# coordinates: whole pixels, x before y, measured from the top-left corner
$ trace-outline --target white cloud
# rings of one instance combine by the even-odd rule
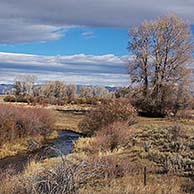
[[[129,85],[129,81],[130,79],[127,73],[127,67],[128,61],[133,60],[133,56],[128,57],[126,56],[119,57],[111,54],[98,56],[92,55],[88,55],[80,54],[68,56],[45,56],[24,54],[6,53],[0,52],[0,83],[13,83],[15,77],[22,74],[29,75],[37,75],[39,82],[43,82],[49,80],[58,80],[70,83],[89,85],[94,85],[117,86],[125,86]],[[192,63],[189,67],[189,69],[193,69],[194,65]]]
[[[57,27],[51,25],[41,24],[35,24],[27,23],[23,21],[15,19],[11,19],[7,20],[0,19],[0,29],[1,27],[0,34],[0,43],[6,44],[13,43],[22,43],[34,41],[40,41],[55,40],[60,38],[65,35],[64,34],[65,30],[67,30],[71,27],[64,26],[62,31]]]
[[[126,63],[125,61],[126,57],[118,57],[112,54],[99,56],[81,54],[69,56],[45,56],[22,54],[10,53],[6,53],[0,52],[0,75],[1,79],[0,83],[12,83],[14,79],[17,75],[24,74],[32,74],[37,76],[40,82],[48,80],[59,80],[64,81],[69,83],[84,84],[100,85],[117,86],[123,86],[128,84],[129,78],[127,74]]]
[[[159,15],[162,15],[168,12],[172,11],[186,18],[190,19],[193,24],[194,22],[194,0],[161,0],[163,1],[155,0],[89,0],[45,0],[20,0],[16,1],[10,0],[1,0],[0,3],[0,43],[13,43],[22,42],[51,40],[60,38],[64,32],[60,32],[73,26],[112,27],[129,27],[130,25],[138,23],[145,19],[151,19]]]

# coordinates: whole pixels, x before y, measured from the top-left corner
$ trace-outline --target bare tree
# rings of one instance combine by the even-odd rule
[[[91,86],[82,86],[80,90],[80,97],[86,98],[90,98],[93,97],[93,90]]]
[[[38,86],[33,87],[33,95],[34,97],[43,96],[42,91],[42,86],[40,85],[36,85]]]
[[[37,81],[37,77],[33,75],[19,75],[21,76],[17,76],[15,80],[16,95],[31,95],[33,91],[32,88],[33,90],[33,86],[36,81]]]
[[[112,98],[113,94],[108,91],[109,90],[102,86],[82,86],[80,92],[80,97],[91,98],[105,98],[109,99],[107,98]]]
[[[43,96],[47,97],[50,98],[48,97],[62,98],[66,96],[66,87],[65,83],[58,81],[50,81],[46,82],[42,87],[42,90]]]
[[[16,81],[15,84],[15,95],[18,96],[21,94],[22,90],[21,82],[20,81]]]
[[[129,74],[130,74],[132,83],[135,83],[141,90],[142,95],[144,99],[152,98],[152,104],[155,104],[158,109],[159,109],[160,113],[164,112],[164,107],[166,95],[169,95],[168,89],[176,88],[185,81],[188,76],[189,71],[186,67],[189,65],[192,59],[192,53],[193,43],[188,21],[186,21],[179,17],[174,14],[170,14],[163,17],[160,17],[153,21],[147,21],[143,22],[140,26],[134,27],[130,30],[129,51],[133,54],[134,58],[133,62],[130,62],[129,67]]]
[[[72,84],[68,85],[67,84],[66,91],[66,96],[67,96],[69,100],[73,100],[75,97],[77,89],[76,85]]]
[[[94,96],[100,98],[111,98],[110,92],[108,91],[109,90],[102,86],[96,86],[92,89],[94,89]]]

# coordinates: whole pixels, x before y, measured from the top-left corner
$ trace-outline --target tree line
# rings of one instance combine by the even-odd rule
[[[41,84],[36,84],[37,80],[37,77],[32,75],[23,75],[21,76],[17,76],[15,80],[14,88],[10,91],[8,93],[9,95],[4,98],[4,101],[11,102],[27,102],[32,103],[30,102],[45,103],[57,104],[74,103],[97,103],[98,100],[103,99],[109,99],[114,97],[114,92],[109,92],[109,91],[106,87],[102,86],[82,86],[79,88],[74,84],[67,84],[61,81],[46,81],[45,83]]]

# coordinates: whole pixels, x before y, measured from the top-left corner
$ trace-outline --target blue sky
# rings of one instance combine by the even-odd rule
[[[51,56],[56,55],[70,55],[79,54],[83,53],[89,55],[103,55],[112,53],[118,56],[128,55],[127,47],[128,37],[128,28],[104,28],[106,27],[100,28],[80,28],[76,27],[71,29],[65,33],[65,31],[63,37],[57,40],[43,41],[34,42],[30,43],[10,44],[6,44],[0,45],[0,52],[4,52],[25,53],[30,54]]]
[[[20,0],[16,1],[10,0],[0,0],[0,83],[13,83],[16,76],[25,74],[30,75],[37,75],[39,83],[49,80],[59,80],[70,83],[93,85],[126,86],[129,84],[129,77],[127,74],[127,61],[130,56],[127,49],[128,35],[128,29],[133,25],[138,25],[143,21],[153,19],[173,11],[185,19],[189,19],[192,25],[194,22],[194,0],[165,0],[161,1],[157,0],[92,0],[54,0]]]

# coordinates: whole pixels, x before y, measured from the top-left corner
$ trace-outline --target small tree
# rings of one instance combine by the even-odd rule
[[[193,43],[191,39],[191,34],[188,22],[173,14],[162,17],[160,17],[153,21],[145,22],[139,26],[132,28],[130,32],[129,49],[133,55],[134,60],[129,63],[129,73],[131,77],[131,81],[139,88],[139,92],[141,93],[138,104],[143,111],[148,111],[148,110],[154,114],[164,115],[167,108],[166,105],[169,104],[168,99],[172,97],[179,86],[183,84],[188,77],[187,65],[190,64],[192,57],[192,53]],[[172,105],[171,108],[176,106]],[[173,98],[173,104],[175,101]],[[147,110],[143,109],[146,107]]]

